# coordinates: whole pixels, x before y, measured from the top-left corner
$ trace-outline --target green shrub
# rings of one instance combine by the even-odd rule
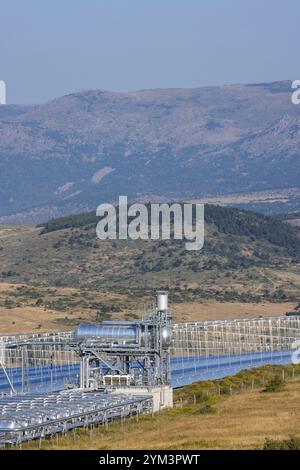
[[[270,379],[266,385],[265,390],[264,388],[263,392],[279,392],[283,390],[285,386],[285,382],[282,378],[278,377],[274,377]]]
[[[205,414],[213,414],[217,412],[217,409],[214,407],[208,404],[196,410],[196,413]]]
[[[263,450],[300,450],[300,438],[295,436],[291,436],[289,439],[283,440],[278,440],[266,439],[263,448]]]

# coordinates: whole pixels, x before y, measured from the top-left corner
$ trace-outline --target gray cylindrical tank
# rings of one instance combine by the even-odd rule
[[[168,292],[164,291],[158,291],[157,294],[157,307],[158,311],[167,311],[168,309]]]
[[[134,326],[126,326],[94,324],[80,324],[75,330],[75,337],[78,339],[99,339],[103,340],[103,342],[107,341],[114,342],[135,342],[137,337],[137,328]]]

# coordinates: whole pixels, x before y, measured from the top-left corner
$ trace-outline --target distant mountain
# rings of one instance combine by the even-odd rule
[[[300,187],[300,107],[291,104],[291,83],[287,81],[253,85],[236,85],[190,89],[167,89],[149,90],[127,93],[116,93],[101,91],[88,91],[68,95],[45,104],[34,106],[0,106],[0,222],[37,222],[71,213],[93,210],[99,203],[109,201],[116,202],[119,194],[125,194],[132,200],[170,200],[197,199],[222,195],[268,191]]]

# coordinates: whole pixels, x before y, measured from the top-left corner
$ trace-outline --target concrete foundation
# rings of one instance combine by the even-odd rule
[[[145,388],[141,387],[129,387],[119,388],[115,389],[112,393],[122,394],[137,395],[149,395],[153,397],[153,412],[157,412],[165,408],[173,408],[173,391],[172,387],[168,386],[162,386],[160,387]]]

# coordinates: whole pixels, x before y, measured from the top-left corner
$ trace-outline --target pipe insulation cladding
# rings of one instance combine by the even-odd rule
[[[149,314],[145,314],[142,320],[136,321],[108,320],[98,324],[81,324],[75,330],[74,334],[75,340],[82,344],[86,343],[104,345],[109,348],[115,346],[124,348],[130,346],[152,349],[159,348],[166,349],[170,346],[172,338],[172,330],[170,323],[168,304],[168,292],[164,291],[158,291],[156,298],[156,310]]]
[[[137,326],[127,326],[99,324],[80,324],[75,330],[75,338],[78,340],[87,340],[85,339],[97,340],[101,339],[101,341],[106,342],[117,342],[133,343],[137,342],[138,338],[138,330]]]
[[[148,340],[148,344],[150,340],[151,342],[152,330],[151,326],[146,333],[144,324],[129,325],[107,324],[101,323],[103,324],[80,324],[75,330],[75,339],[80,342],[83,341],[88,341],[105,343],[126,345],[140,343],[142,346],[145,345],[145,335],[147,334]],[[160,335],[162,347],[167,348],[170,346],[172,338],[172,329],[168,326],[162,326]]]

